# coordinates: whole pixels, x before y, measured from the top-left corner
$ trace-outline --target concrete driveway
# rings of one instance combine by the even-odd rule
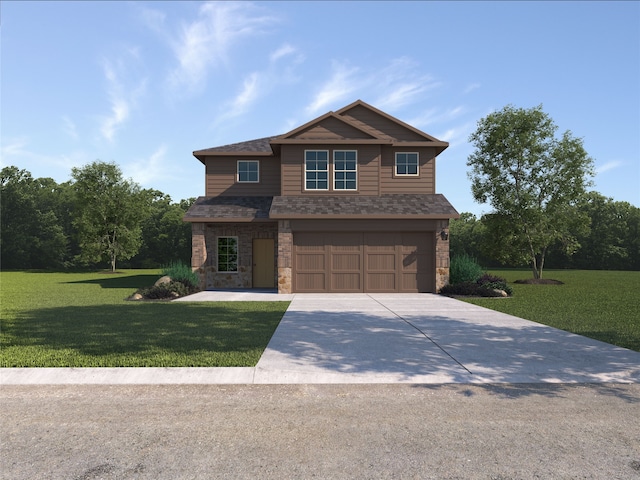
[[[453,299],[433,294],[298,294],[283,296],[270,291],[252,292],[212,291],[185,297],[180,301],[265,301],[292,300],[290,305],[256,367],[238,368],[50,368],[0,369],[0,384],[274,384],[417,383],[431,384],[454,383],[478,384],[499,383],[640,383],[640,353],[625,349]]]
[[[446,297],[430,294],[296,294],[256,368],[254,383],[514,383],[640,382],[640,353],[617,347]]]

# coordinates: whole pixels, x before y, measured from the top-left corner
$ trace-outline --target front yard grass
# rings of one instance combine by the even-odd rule
[[[490,273],[506,278],[514,290],[514,296],[506,299],[485,299],[477,298],[464,300],[471,303],[623,347],[640,351],[640,272],[632,271],[591,271],[569,270],[545,270],[543,277],[563,281],[564,285],[538,285],[512,284],[515,280],[531,278],[530,270],[491,270]]]
[[[152,285],[161,272],[153,270],[130,270],[118,274],[102,273],[66,273],[0,272],[0,367],[210,367],[255,366],[288,306],[288,302],[233,302],[199,303],[131,302],[124,300],[139,287]]]

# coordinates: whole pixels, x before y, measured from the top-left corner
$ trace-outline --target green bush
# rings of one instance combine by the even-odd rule
[[[455,284],[450,284],[443,287],[440,291],[441,294],[449,296],[466,296],[489,297],[501,297],[502,295],[486,285],[481,285],[476,282],[465,281]]]
[[[162,274],[170,277],[172,281],[182,283],[190,289],[197,290],[199,286],[199,278],[197,274],[192,271],[191,267],[179,261],[173,262],[163,267]]]
[[[155,300],[162,299],[171,299],[185,296],[192,293],[189,287],[180,282],[174,281],[171,282],[140,289],[136,291],[146,299],[151,299]]]
[[[456,284],[464,282],[476,282],[483,274],[483,269],[477,262],[475,259],[465,254],[457,255],[452,258],[450,265],[450,284]]]
[[[505,291],[509,296],[513,296],[513,289],[509,286],[504,278],[493,275],[485,273],[475,282],[485,288],[492,289],[497,289]]]

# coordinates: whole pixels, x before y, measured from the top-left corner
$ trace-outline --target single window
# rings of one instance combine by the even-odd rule
[[[238,272],[238,237],[218,237],[217,246],[218,272]]]
[[[414,153],[398,152],[395,159],[395,171],[396,175],[401,176],[417,176],[419,173],[419,162],[418,153]]]
[[[328,151],[317,151],[307,150],[305,153],[305,190],[328,190]]]
[[[357,151],[334,151],[334,190],[357,190]]]
[[[241,183],[255,183],[259,182],[259,162],[255,160],[249,161],[237,161],[237,181]]]

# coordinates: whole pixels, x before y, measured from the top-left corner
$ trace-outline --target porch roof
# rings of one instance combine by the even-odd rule
[[[184,221],[193,222],[240,222],[263,221],[269,219],[269,211],[272,203],[273,197],[269,196],[218,196],[216,197],[199,197],[186,213],[183,218]]]
[[[299,196],[275,196],[268,216],[273,219],[301,219],[324,218],[347,219],[395,219],[399,218],[430,219],[439,219],[458,218],[459,214],[442,194],[388,194],[377,196],[339,196],[335,195]]]

